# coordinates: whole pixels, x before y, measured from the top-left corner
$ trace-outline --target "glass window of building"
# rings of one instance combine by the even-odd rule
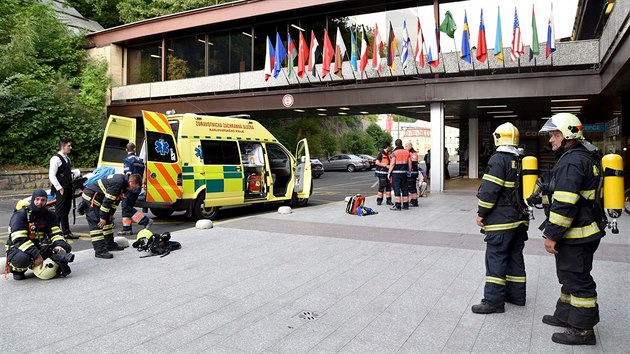
[[[204,34],[172,39],[168,41],[167,53],[166,80],[175,80],[188,78],[201,77],[206,75],[205,66],[205,48],[206,38]]]
[[[212,75],[225,74],[230,72],[229,67],[229,63],[231,54],[229,48],[229,41],[230,39],[229,32],[221,32],[217,33],[208,34],[206,43],[208,55],[207,66],[207,75]]]
[[[275,46],[276,31],[280,32],[278,33],[284,33],[284,38],[281,34],[281,38],[286,41],[286,24],[282,27],[276,23],[256,25],[254,28],[255,39],[254,37],[254,70],[263,70],[265,64],[266,42],[268,36],[272,46],[276,47]]]
[[[146,83],[160,81],[162,77],[162,50],[160,41],[155,43],[146,45],[145,46],[129,48],[127,54],[128,71],[127,74],[127,84],[133,84]]]
[[[252,70],[252,46],[253,36],[251,27],[236,29],[231,31],[230,41],[230,72],[232,73],[250,71]]]

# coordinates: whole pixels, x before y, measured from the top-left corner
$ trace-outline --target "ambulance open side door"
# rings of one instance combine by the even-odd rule
[[[115,168],[117,173],[123,173],[123,161],[127,155],[126,150],[126,145],[130,142],[136,143],[136,129],[137,123],[136,119],[113,115],[111,115],[108,120],[103,137],[98,160],[97,167],[107,166]]]
[[[172,204],[182,197],[182,170],[175,140],[173,133],[166,116],[161,113],[147,111],[143,111],[142,114],[144,123],[145,133],[146,154],[145,158],[146,166],[146,201],[150,203],[163,204],[167,205]]]
[[[312,180],[310,156],[307,139],[303,139],[298,142],[295,155],[297,165],[295,171],[295,185],[294,190],[297,194],[298,200],[308,200],[312,189]]]

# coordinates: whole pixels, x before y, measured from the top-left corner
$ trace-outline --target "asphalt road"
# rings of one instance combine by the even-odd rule
[[[343,201],[347,196],[359,193],[368,197],[377,193],[377,180],[374,175],[374,171],[352,172],[326,171],[322,177],[313,180],[314,185],[313,194],[309,200],[309,205],[319,205],[327,203]],[[220,210],[217,219],[213,222],[216,224],[237,218],[272,211],[278,208],[279,204],[256,204],[247,206],[224,208]],[[184,217],[183,212],[176,213],[167,219],[158,219],[148,211],[148,215],[154,219],[154,223],[150,230],[156,233],[160,233],[194,227],[195,222],[188,218]],[[90,249],[92,247],[89,238],[89,230],[85,217],[77,215],[76,224],[72,225],[72,213],[70,219],[72,232],[81,238],[76,240],[69,240],[72,244],[74,250]],[[8,227],[10,218],[17,201],[18,200],[0,200],[0,243],[4,244],[8,237]],[[114,234],[121,229],[121,215],[119,210],[116,215]],[[456,164],[450,164],[450,170],[452,176],[456,175],[457,168]],[[136,232],[142,228],[135,224],[132,229]],[[132,240],[136,237],[127,237]]]

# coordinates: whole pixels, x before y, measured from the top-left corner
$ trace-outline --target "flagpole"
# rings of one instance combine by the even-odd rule
[[[459,63],[459,58],[460,60],[459,55],[457,50],[456,41],[454,37],[453,38],[455,50],[456,55],[457,59],[458,72],[461,72],[460,64]]]

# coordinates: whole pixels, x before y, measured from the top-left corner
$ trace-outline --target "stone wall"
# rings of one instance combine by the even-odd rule
[[[48,176],[48,169],[35,169],[33,170],[0,171],[0,190],[12,190],[16,191],[23,190],[33,190],[37,188],[49,189],[51,185]],[[89,168],[81,169],[80,168],[82,176],[92,171],[94,169]]]

